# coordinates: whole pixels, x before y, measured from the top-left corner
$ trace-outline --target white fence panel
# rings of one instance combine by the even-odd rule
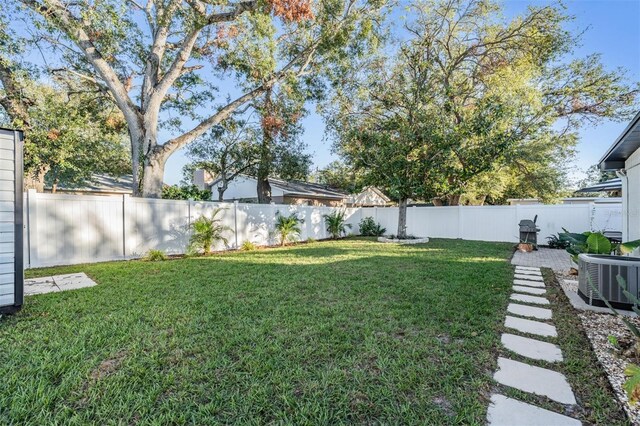
[[[622,210],[620,204],[605,204],[595,203],[591,208],[591,229],[598,231],[622,231]]]
[[[227,229],[224,234],[228,241],[227,248],[239,248],[246,240],[258,245],[272,245],[280,243],[274,233],[276,213],[287,215],[295,212],[304,220],[298,240],[329,238],[323,216],[337,210],[344,211],[352,233],[358,233],[358,224],[364,217],[371,216],[391,234],[397,233],[398,208],[356,208],[340,209],[328,207],[202,202],[132,198],[128,196],[116,197],[55,194],[40,194],[30,190],[25,200],[25,258],[29,267],[35,267],[136,258],[142,256],[151,249],[159,249],[172,254],[186,253],[193,221],[203,215],[209,216],[219,207],[223,209],[218,216]],[[538,242],[544,243],[548,236],[566,229],[576,232],[588,230],[622,230],[621,204],[606,202],[577,205],[527,205],[513,206],[409,207],[407,213],[407,232],[418,237],[455,238],[474,240],[518,242],[518,221],[538,216],[537,224],[541,229]],[[222,243],[213,249],[226,248]]]
[[[125,216],[126,258],[134,258],[142,256],[151,249],[159,249],[171,254],[184,253],[188,244],[189,230],[189,201],[183,201],[134,198],[125,196]]]
[[[469,240],[492,241],[507,242],[518,241],[519,227],[515,208],[511,206],[464,206],[459,208],[460,238]]]
[[[123,207],[122,198],[113,197],[40,194],[30,193],[26,213],[29,217],[25,221],[30,227],[27,234],[30,250],[28,258],[32,265],[41,266],[90,262],[118,259],[123,258]]]
[[[591,229],[591,222],[590,217],[591,209],[589,204],[575,205],[525,205],[517,206],[518,215],[516,225],[520,220],[527,219],[533,220],[536,215],[538,216],[536,224],[540,229],[538,242],[542,244],[546,242],[546,238],[552,235],[563,231],[564,228],[572,232],[583,232]]]

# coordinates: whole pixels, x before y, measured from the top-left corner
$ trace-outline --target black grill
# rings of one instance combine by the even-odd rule
[[[519,221],[520,241],[522,243],[530,243],[537,247],[537,235],[540,230],[541,229],[536,226],[537,214],[532,221],[527,219]]]

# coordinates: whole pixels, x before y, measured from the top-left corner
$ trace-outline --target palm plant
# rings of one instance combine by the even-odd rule
[[[345,223],[345,211],[335,211],[331,213],[323,215],[327,231],[333,239],[339,238],[347,233],[347,228],[351,229],[352,225]]]
[[[285,246],[286,242],[300,235],[301,231],[300,224],[304,223],[304,219],[299,218],[296,213],[292,213],[288,216],[284,216],[278,211],[276,215],[275,229],[280,238],[281,244],[283,246]]]
[[[231,230],[231,228],[221,224],[221,219],[216,217],[224,208],[216,208],[213,212],[210,217],[205,216],[201,216],[192,223],[191,227],[193,232],[190,238],[189,245],[189,253],[198,253],[202,252],[206,255],[210,253],[212,245],[218,241],[222,241],[228,247],[228,240],[223,236],[223,232]]]

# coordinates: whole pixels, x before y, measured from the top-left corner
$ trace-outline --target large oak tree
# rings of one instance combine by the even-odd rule
[[[398,236],[406,236],[406,205],[409,198],[446,198],[449,205],[456,205],[472,179],[501,165],[514,163],[527,146],[543,141],[556,147],[565,144],[582,124],[605,118],[625,118],[632,111],[637,88],[628,84],[622,72],[605,70],[597,55],[572,59],[569,54],[579,41],[578,37],[564,28],[568,18],[559,6],[530,7],[526,13],[511,20],[504,20],[499,5],[485,0],[419,1],[411,6],[412,17],[406,25],[406,39],[399,44],[396,55],[367,63],[365,73],[358,67],[352,83],[338,91],[330,120],[338,135],[338,149],[349,162],[365,172],[369,182],[383,188],[399,202]]]
[[[165,163],[171,154],[195,140],[247,102],[260,96],[284,79],[293,80],[318,75],[318,66],[325,66],[333,60],[346,57],[361,40],[362,31],[377,15],[382,2],[363,0],[321,0],[312,2],[304,0],[241,0],[237,1],[185,0],[15,0],[26,6],[39,17],[37,24],[42,33],[40,39],[59,47],[66,72],[78,75],[109,93],[125,117],[131,141],[132,171],[136,185],[134,193],[150,197],[160,197]],[[241,94],[229,99],[215,90],[213,74],[218,70],[234,72],[253,85],[241,85]],[[160,139],[159,131],[165,128],[173,130],[165,141]]]

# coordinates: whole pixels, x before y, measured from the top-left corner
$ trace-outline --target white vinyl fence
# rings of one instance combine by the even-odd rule
[[[126,196],[94,196],[38,193],[30,190],[24,197],[25,226],[24,263],[27,268],[139,258],[151,249],[159,249],[171,254],[180,254],[186,251],[190,234],[190,224],[201,215],[210,215],[215,208],[220,207],[224,209],[219,216],[229,229],[226,233],[229,248],[239,248],[246,240],[258,245],[271,245],[279,243],[273,232],[276,212],[287,215],[294,211],[303,219],[301,241],[309,238],[320,239],[328,237],[322,216],[337,209],[329,207],[204,202],[144,199]],[[518,221],[539,215],[537,223],[541,230],[538,242],[544,242],[546,237],[565,228],[578,232],[589,230],[621,230],[621,204],[603,204],[594,203],[581,205],[551,205],[459,207],[408,207],[407,231],[415,236],[476,240],[518,242]],[[387,233],[396,233],[398,208],[346,208],[347,223],[353,226],[352,231],[357,233],[359,220],[370,215],[387,228]],[[221,243],[216,249],[225,248]]]
[[[488,206],[415,207],[408,207],[407,212],[407,233],[419,237],[452,238],[471,240],[506,242],[519,242],[519,222],[524,219],[533,220],[536,215],[538,216],[536,224],[540,229],[538,243],[545,244],[548,236],[561,232],[563,227],[572,232],[597,231],[622,231],[622,208],[620,203],[610,204],[591,203],[587,204]],[[384,208],[370,207],[361,209],[360,217],[372,217],[392,234],[397,233],[398,217],[398,207]]]
[[[328,238],[322,215],[332,212],[335,208],[282,205],[270,205],[146,199],[123,196],[96,196],[38,193],[30,190],[25,197],[25,246],[24,257],[26,268],[139,258],[151,249],[159,249],[171,254],[185,253],[190,235],[190,223],[203,215],[210,215],[216,207],[224,209],[218,216],[229,229],[225,236],[228,240],[228,248],[239,248],[246,240],[258,245],[271,245],[279,243],[273,232],[276,212],[287,215],[294,211],[303,219],[301,240]],[[346,209],[348,220],[357,231],[358,218],[356,209]],[[222,242],[216,249],[225,248]]]

